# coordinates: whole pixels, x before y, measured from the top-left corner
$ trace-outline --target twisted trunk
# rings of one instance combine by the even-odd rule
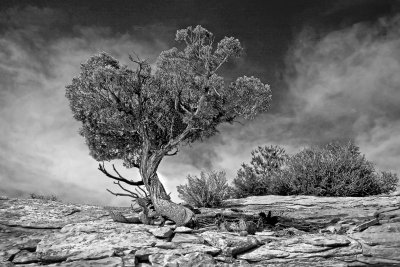
[[[154,207],[156,212],[165,219],[173,220],[178,226],[187,225],[194,220],[194,213],[187,208],[181,205],[175,203],[171,201],[169,196],[166,192],[164,187],[160,181],[156,171],[163,157],[163,154],[155,154],[150,157],[142,160],[142,163],[140,169],[140,173],[143,180],[145,186],[149,193],[151,201]]]

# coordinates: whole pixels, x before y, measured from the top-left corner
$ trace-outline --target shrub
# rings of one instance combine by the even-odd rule
[[[279,174],[287,159],[287,155],[282,147],[276,146],[265,146],[263,147],[259,146],[258,148],[252,151],[252,159],[249,165],[243,163],[241,168],[237,171],[237,176],[233,181],[235,188],[235,193],[236,197],[244,197],[252,195],[264,195],[273,193],[273,189],[275,177]]]
[[[338,142],[332,142],[325,146],[321,147],[313,147],[304,149],[290,158],[282,175],[286,177],[285,187],[289,187],[288,193],[293,194],[297,194],[323,196],[362,196],[373,195],[390,192],[396,185],[398,180],[397,175],[385,172],[381,174],[376,173],[374,166],[370,161],[366,160],[365,156],[360,153],[359,148],[354,143],[350,142],[342,144]]]
[[[43,195],[32,193],[30,195],[31,200],[32,199],[37,199],[46,200],[55,201],[59,201],[57,197],[58,196],[52,195]]]
[[[245,171],[244,167],[238,171],[238,176],[234,182],[235,188],[242,196],[266,194],[287,195],[343,196],[364,196],[388,193],[396,189],[398,178],[396,174],[385,172],[378,174],[375,170],[374,165],[361,154],[358,147],[352,142],[344,143],[332,142],[324,146],[317,146],[304,149],[294,155],[285,158],[282,164],[277,168],[264,172],[258,172],[254,165],[256,153],[252,153],[253,157],[251,162],[252,166]],[[243,184],[251,185],[254,190],[248,190]],[[263,161],[267,162],[269,157],[262,154]]]
[[[231,196],[232,192],[232,188],[227,184],[226,175],[223,171],[218,172],[212,171],[208,173],[200,172],[200,177],[188,175],[187,178],[187,184],[178,186],[177,190],[179,194],[179,197],[189,204],[196,207],[218,207],[223,205],[223,200],[227,199]]]

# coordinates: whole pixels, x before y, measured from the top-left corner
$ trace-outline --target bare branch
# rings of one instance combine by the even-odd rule
[[[137,189],[139,189],[144,193],[145,197],[148,197],[148,195],[146,191],[147,190],[145,190],[139,186],[136,188],[134,189],[139,193]]]
[[[99,164],[99,165],[98,169],[102,172],[108,177],[112,179],[126,183],[130,185],[137,186],[144,185],[143,181],[141,180],[136,182],[131,180],[129,180],[123,177],[116,171],[115,166],[114,169],[117,173],[119,177],[115,176],[111,174],[105,169],[104,162],[102,163],[104,164]]]
[[[139,64],[143,63],[142,62],[142,61],[138,55],[133,51],[131,52],[136,56],[137,60],[133,59],[134,58],[130,55],[129,54],[129,59],[133,62]]]
[[[229,56],[228,55],[226,56],[225,57],[220,63],[220,64],[211,72],[214,73],[228,60]]]
[[[114,181],[114,184],[116,184],[123,190],[131,194],[133,197],[138,198],[139,198],[139,195],[125,188],[121,185],[119,181],[117,182]]]
[[[115,193],[108,189],[106,189],[107,191],[116,196],[126,196],[134,198],[136,197],[133,197],[133,196],[129,194],[119,193]]]
[[[131,207],[134,212],[138,212],[142,211],[142,208],[140,207],[136,208],[135,209],[131,203]],[[136,200],[131,200],[134,201]]]

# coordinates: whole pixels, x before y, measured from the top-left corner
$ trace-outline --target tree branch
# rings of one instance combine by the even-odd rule
[[[112,179],[126,183],[130,185],[137,186],[144,185],[143,181],[141,180],[136,182],[131,180],[129,180],[121,176],[116,170],[114,164],[113,165],[114,170],[117,174],[120,177],[115,176],[111,174],[105,169],[104,162],[102,163],[104,164],[99,164],[99,165],[98,169],[102,172],[108,177]]]
[[[117,182],[114,181],[114,184],[117,184],[120,188],[126,192],[130,193],[133,197],[138,198],[139,198],[139,195],[125,188],[121,185],[119,181]]]
[[[134,198],[137,198],[129,194],[119,193],[115,193],[108,189],[106,189],[107,191],[116,196],[126,196]]]

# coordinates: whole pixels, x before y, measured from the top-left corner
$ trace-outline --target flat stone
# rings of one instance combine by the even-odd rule
[[[400,255],[399,250],[400,252],[400,246],[394,247],[389,247],[380,245],[372,246],[364,245],[363,248],[363,255],[369,257],[380,258],[393,260],[400,261]]]
[[[47,236],[38,244],[36,252],[40,260],[44,261],[81,260],[97,259],[111,256],[128,249],[134,251],[144,247],[152,247],[158,240],[144,229],[151,226],[118,223],[112,222],[106,223],[99,221],[80,223],[65,226],[60,232]]]
[[[335,247],[346,246],[350,244],[351,242],[345,236],[339,235],[333,235],[325,236],[321,235],[319,236],[313,235],[309,235],[311,236],[305,236],[304,238],[304,242],[313,245],[317,246],[330,247]]]
[[[175,249],[179,247],[179,245],[175,243],[171,242],[170,242],[160,241],[162,242],[158,242],[153,246],[161,249]]]
[[[360,224],[353,228],[352,229],[353,232],[359,232],[364,230],[371,226],[379,224],[379,219],[377,218],[370,220],[364,223]]]
[[[149,256],[149,260],[153,266],[189,266],[193,267],[208,266],[214,265],[215,261],[211,255],[199,252],[195,252],[193,253],[189,253],[185,255],[170,254],[154,254]]]
[[[100,266],[113,267],[118,267],[125,266],[121,258],[119,257],[108,257],[106,258],[94,260],[82,260],[70,262],[64,262],[47,265],[45,266],[52,267],[77,267],[75,266],[84,267],[96,267]]]
[[[389,247],[400,247],[400,233],[396,232],[390,233],[392,232],[368,232],[364,231],[364,232],[355,233],[350,235],[350,237],[355,239],[365,244],[372,246],[379,245],[383,245]]]
[[[177,232],[173,238],[172,238],[171,242],[178,243],[193,243],[202,244],[204,243],[204,239],[202,237],[192,234],[178,233]]]
[[[39,261],[36,255],[36,253],[27,251],[26,250],[22,250],[16,254],[12,262],[16,264],[25,264],[34,263]]]
[[[47,228],[51,229],[56,228],[61,228],[66,225],[71,223],[88,221],[92,221],[109,215],[107,211],[102,207],[80,204],[68,204],[55,201],[50,201],[38,199],[9,199],[1,202],[0,211],[0,223],[11,226],[17,226],[35,228]]]
[[[271,249],[266,245],[265,245],[248,252],[246,252],[237,256],[238,259],[241,259],[251,261],[260,261],[268,259],[277,258],[283,258],[287,257],[291,254],[290,253],[280,250]]]
[[[331,249],[332,248],[327,247],[311,245],[312,244],[299,243],[295,243],[297,244],[294,244],[287,246],[284,247],[284,251],[292,253],[312,253],[324,251]]]
[[[180,226],[178,227],[173,231],[176,233],[190,233],[194,230],[192,229],[184,226]]]
[[[173,234],[173,230],[169,227],[155,227],[148,230],[156,237],[161,238],[167,238],[171,236]]]
[[[400,223],[398,222],[395,222],[391,223],[387,223],[382,225],[378,225],[372,226],[365,230],[364,232],[367,233],[383,233],[387,232],[392,233],[400,233]]]
[[[156,247],[149,247],[140,249],[136,251],[135,255],[139,260],[144,261],[148,260],[150,255],[159,254],[170,254],[185,255],[190,253],[199,252],[208,253],[206,254],[214,255],[218,254],[221,250],[217,248],[205,245],[200,244],[182,243],[175,249],[164,249]]]
[[[388,259],[371,257],[372,256],[357,255],[356,260],[361,263],[365,263],[367,267],[368,266],[400,266],[400,261]]]
[[[190,252],[188,253],[195,252],[203,252],[214,256],[220,253],[221,251],[221,249],[206,245],[202,244],[197,244],[181,243],[179,246],[181,251],[177,250],[182,254],[187,254],[182,252]]]

